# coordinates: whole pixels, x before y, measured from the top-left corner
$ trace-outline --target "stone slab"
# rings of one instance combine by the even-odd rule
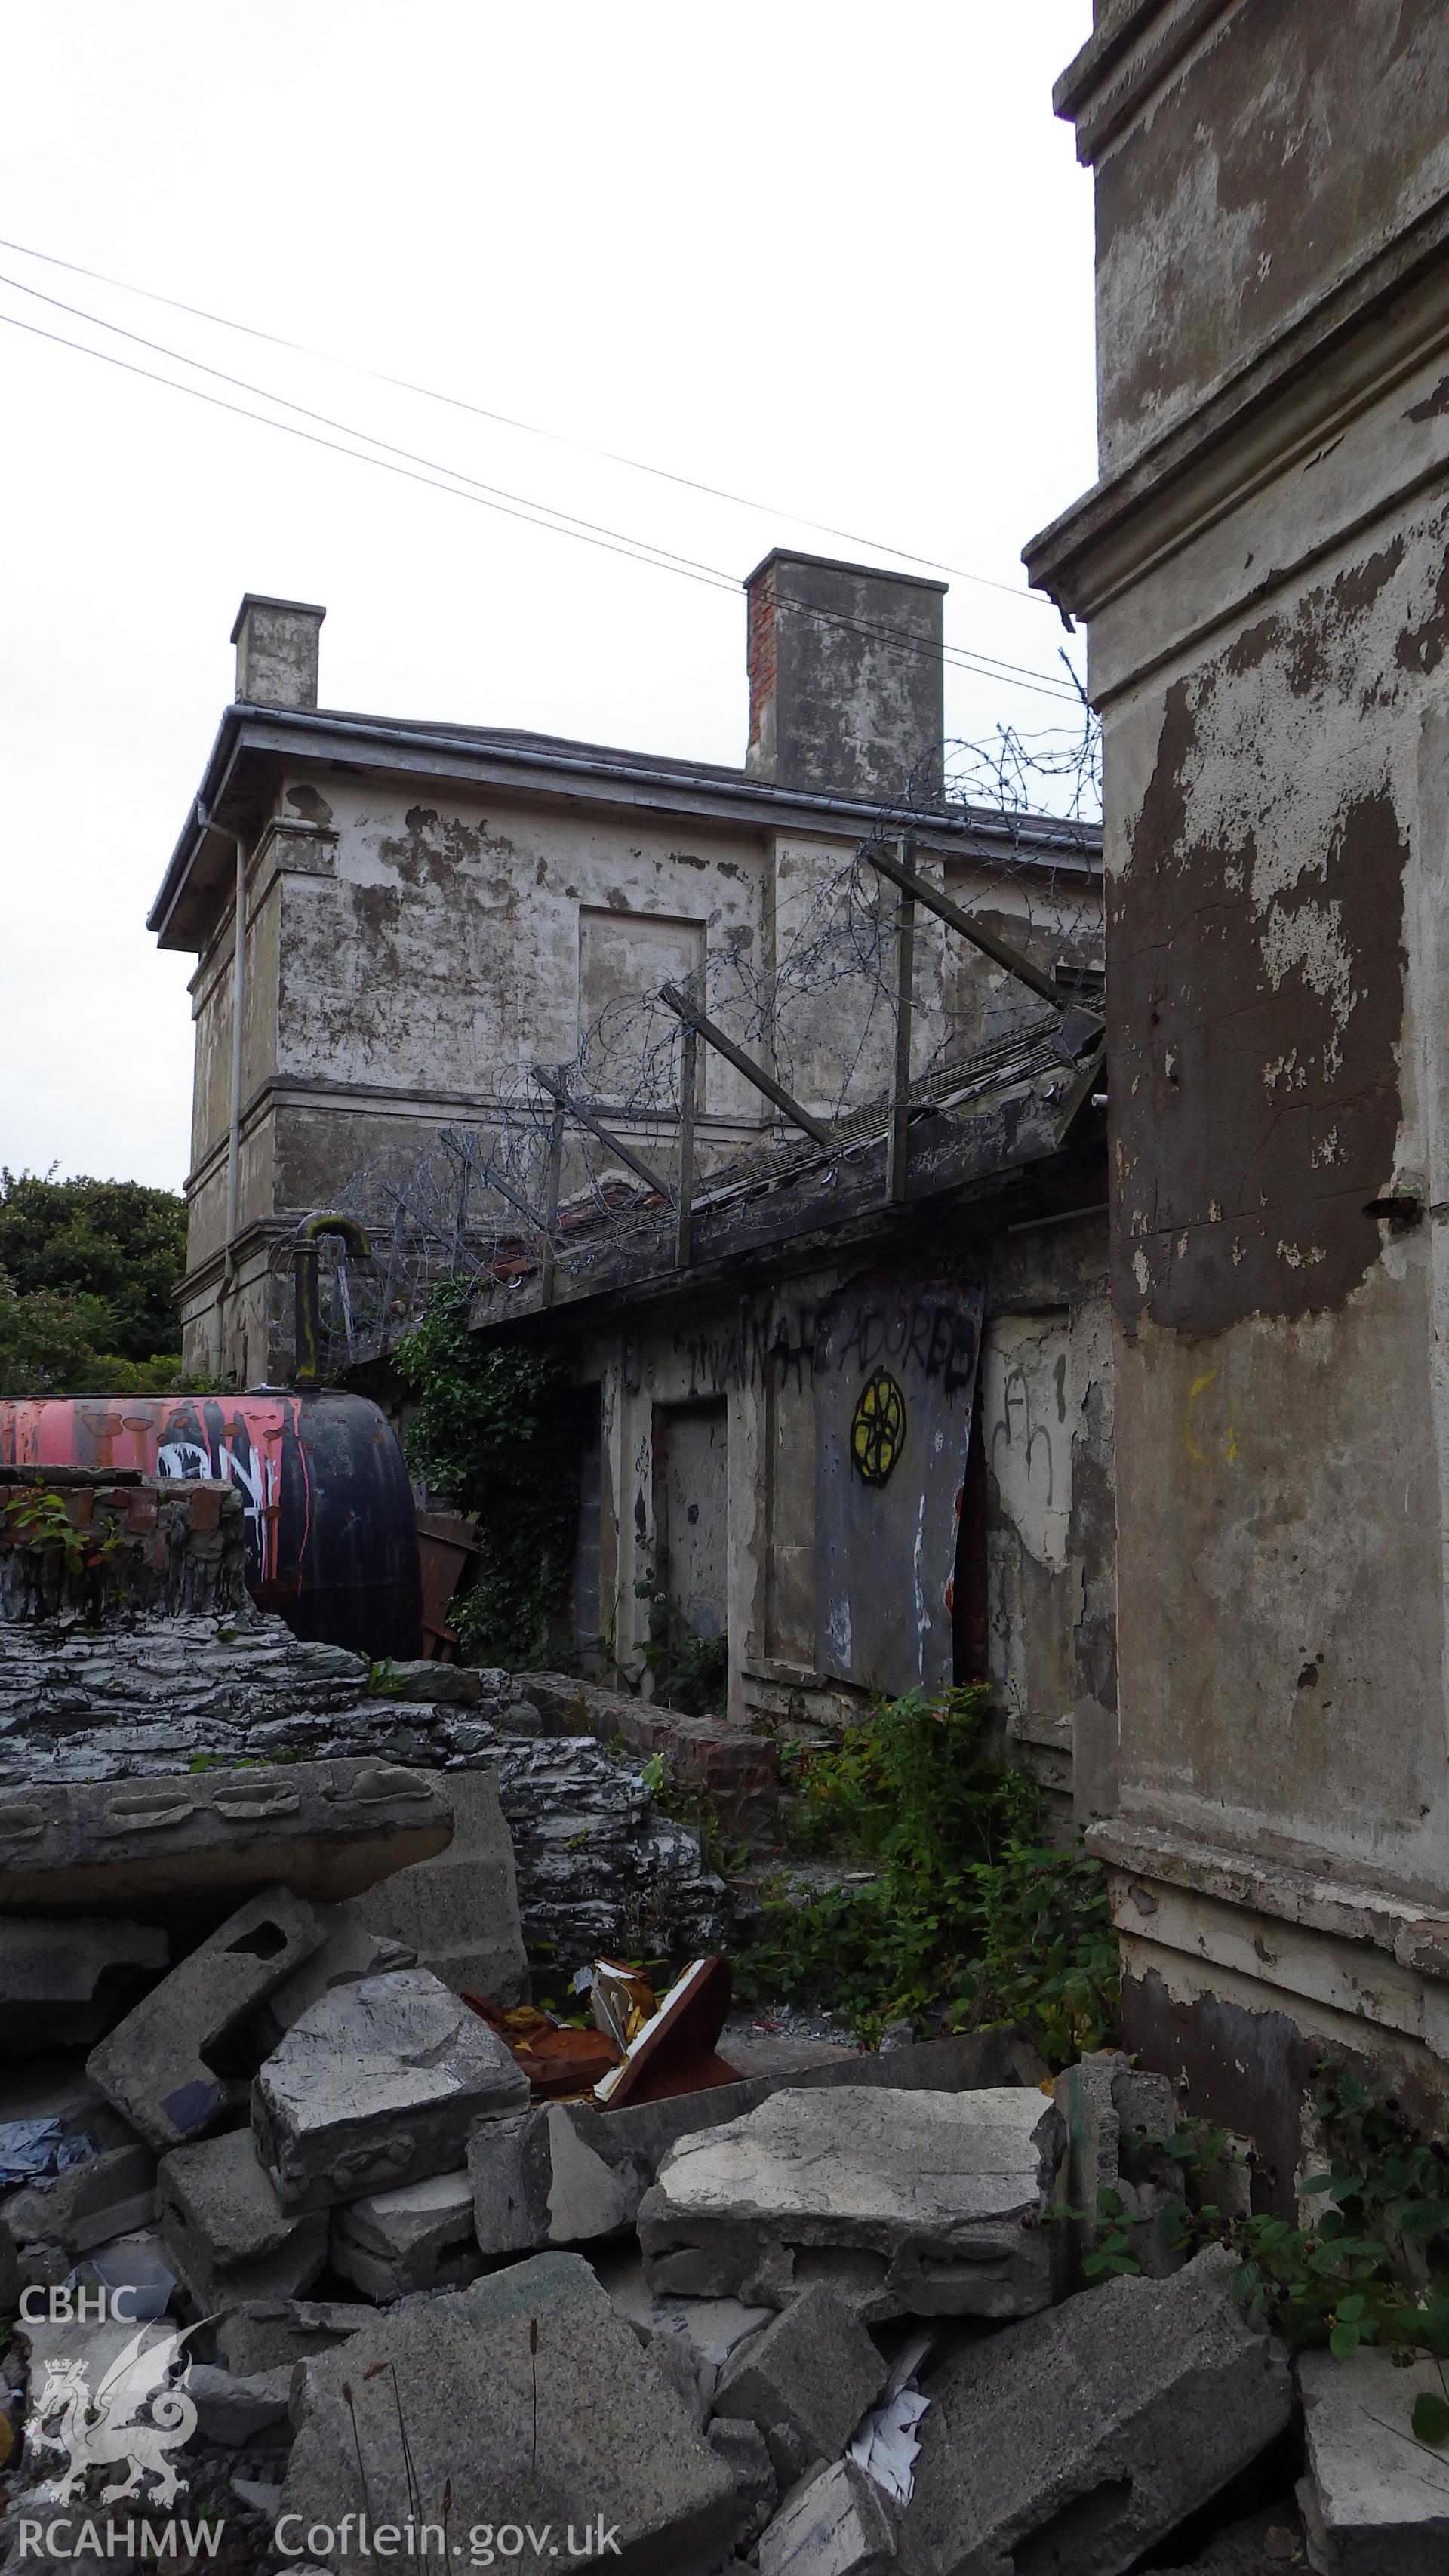
[[[720,2371],[743,2342],[761,2332],[778,2312],[767,2306],[748,2306],[735,2299],[696,2299],[655,2295],[645,2282],[643,2263],[636,2244],[591,2251],[590,2263],[619,2313],[625,2316],[644,2340],[659,2332],[679,2333],[689,2341],[699,2360]]]
[[[314,1906],[323,1934],[322,1946],[268,1996],[255,2018],[253,2033],[261,2055],[270,2055],[297,2020],[332,1987],[418,1965],[413,1949],[356,1921],[345,1906]]]
[[[1177,2126],[1176,2094],[1170,2077],[1133,2068],[1123,2052],[1100,2050],[1076,2062],[1058,2077],[1053,2093],[1065,2125],[1066,2147],[1057,2181],[1061,2206],[1083,2214],[1068,2222],[1074,2284],[1082,2285],[1081,2259],[1094,2249],[1099,2231],[1099,2194],[1113,2194],[1120,2203],[1127,2234],[1143,2273],[1160,2275],[1179,2268],[1185,2256],[1166,2242],[1157,2221],[1164,2207],[1183,2194],[1181,2167],[1161,2153],[1136,2143],[1140,2138],[1170,2136]]]
[[[297,2361],[316,2353],[334,2351],[353,2334],[375,2322],[377,2309],[369,2303],[261,2297],[239,2301],[224,2308],[215,2320],[214,2335],[218,2362],[239,2377],[251,2377],[281,2366],[291,2370]]]
[[[474,2195],[476,2241],[485,2256],[499,2256],[578,2244],[619,2233],[632,2225],[639,2195],[580,2134],[567,2105],[540,2105],[514,2120],[488,2122],[475,2130],[468,2144],[468,2167]]]
[[[348,1904],[347,1911],[360,1925],[412,1948],[417,1960],[456,1992],[467,1986],[505,2009],[526,1998],[528,1974],[520,1917],[512,1838],[500,1805],[497,1783],[491,1771],[450,1773],[446,1790],[454,1815],[454,1837],[445,1852],[394,1874]]]
[[[0,2207],[0,2234],[7,2234],[17,2249],[40,2242],[54,2246],[74,2260],[122,2233],[148,2225],[154,2216],[157,2173],[156,2155],[142,2141],[110,2149],[56,2175],[40,2179],[6,2196]]]
[[[322,1928],[306,1903],[278,1884],[251,1898],[200,1944],[90,2054],[86,2071],[158,2154],[203,2135],[218,2125],[235,2092],[210,2064],[210,2055],[322,1941]]]
[[[258,2073],[253,2090],[253,2127],[259,2153],[284,2206],[320,2208],[458,2169],[464,2160],[469,2130],[475,2122],[518,2113],[528,2105],[528,2083],[505,2044],[434,1976],[416,1968],[333,1989],[299,2019]]]
[[[1428,2359],[1398,2369],[1387,2354],[1363,2346],[1345,2363],[1322,2351],[1300,2354],[1296,2368],[1304,2406],[1306,2473],[1297,2490],[1316,2576],[1442,2576],[1449,2563],[1449,2456],[1416,2440],[1409,2426],[1414,2400],[1422,2391],[1444,2397],[1443,2373]]]
[[[901,2530],[901,2559],[912,2576],[997,2576],[1011,2566],[1071,2570],[1071,2576],[1120,2576],[1248,2466],[1291,2420],[1294,2390],[1284,2354],[1229,2294],[1236,2257],[1216,2246],[1167,2279],[1117,2278],[958,2352],[930,2374],[912,2497]]]
[[[477,2275],[484,2261],[474,2231],[474,2192],[467,2170],[438,2175],[340,2207],[330,2214],[330,2269],[381,2304],[415,2293],[461,2288]]]
[[[327,2259],[327,2222],[324,2214],[285,2212],[258,2158],[249,2127],[176,2149],[162,2160],[157,2187],[157,2215],[163,2239],[197,2307],[213,2314],[229,2300],[273,2294],[279,2297],[298,2297],[318,2280]]]
[[[217,2366],[194,2362],[186,2385],[197,2410],[197,2429],[201,2439],[234,2447],[255,2442],[262,2435],[271,2431],[280,2436],[286,2423],[292,2373],[289,2367],[279,2367],[251,2377],[238,2377]]]
[[[784,2089],[739,2121],[679,2142],[663,2160],[657,2182],[640,2204],[638,2224],[647,2277],[655,2291],[753,2298],[780,2306],[791,2293],[796,2248],[862,2248],[887,2257],[883,2286],[899,2313],[970,2315],[1000,2320],[1027,2315],[1050,2299],[1050,2247],[1046,2230],[1025,2223],[1045,2212],[1060,2144],[1061,2122],[1053,2105],[1024,2088],[996,2088],[956,2095],[844,2086],[825,2094]]]
[[[853,2461],[838,2460],[793,2488],[759,2540],[759,2576],[873,2576],[888,2565],[895,2553],[895,2531],[877,2487]],[[994,2576],[1005,2576],[1008,2562],[1002,2561]]]
[[[0,1917],[0,2048],[31,2048],[94,2042],[116,2018],[137,1987],[165,1971],[170,1953],[168,1935],[161,1927],[95,1917]]]
[[[1034,2088],[1041,2060],[1016,2034],[986,2033],[920,2043],[880,2057],[839,2050],[807,2070],[778,2077],[760,2077],[699,2092],[601,2110],[581,2102],[559,2106],[581,2144],[611,2170],[625,2195],[626,2222],[631,2224],[668,2151],[683,2138],[728,2125],[784,2090],[877,2089],[886,2084],[892,2091],[979,2091],[993,2085],[1029,2080]],[[540,2232],[537,2216],[530,2232],[516,2214],[496,2251],[524,2251],[563,2241]],[[516,2142],[497,2141],[496,2152],[507,2172],[498,2179],[503,2202],[511,2193],[519,2212]],[[883,2317],[900,2312],[886,2300],[871,2311]],[[489,2226],[480,2195],[480,2228]],[[1012,2071],[1024,2067],[1025,2079]]]
[[[374,1760],[340,1760],[165,1774],[145,1778],[41,1783],[0,1790],[0,1912],[159,1911],[173,1904],[225,1906],[251,1890],[276,1884],[332,1903],[363,1891],[378,1879],[443,1850],[452,1836],[451,1806],[436,1775]]]
[[[740,2517],[733,2479],[579,2257],[550,2253],[491,2275],[464,2291],[402,2306],[378,2318],[338,2352],[304,2362],[292,2402],[297,2431],[285,2481],[281,2538],[324,2523],[341,2537],[346,2516],[405,2525],[411,2509],[439,2522],[448,2491],[450,2529],[465,2537],[475,2524],[552,2523],[560,2532],[591,2519],[617,2531],[618,2554],[605,2553],[621,2576],[683,2576],[721,2564]],[[356,2519],[329,2563],[334,2576],[369,2576],[374,2562],[359,2551]]]
[[[841,2453],[865,2413],[881,2395],[888,2371],[879,2351],[853,2313],[822,2284],[806,2289],[725,2365],[714,2396],[715,2415],[752,2421],[768,2439],[773,2429],[783,2427],[804,2445],[807,2455],[830,2459]]]

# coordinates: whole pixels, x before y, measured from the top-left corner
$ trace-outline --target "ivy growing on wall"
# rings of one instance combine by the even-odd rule
[[[477,1582],[456,1604],[454,1618],[463,1652],[478,1662],[517,1668],[537,1663],[548,1647],[550,1623],[566,1606],[570,1591],[578,1522],[579,1398],[556,1351],[484,1344],[468,1327],[473,1287],[458,1276],[439,1283],[424,1321],[399,1345],[395,1365],[418,1401],[403,1443],[409,1467],[463,1511],[476,1514],[480,1553]]]

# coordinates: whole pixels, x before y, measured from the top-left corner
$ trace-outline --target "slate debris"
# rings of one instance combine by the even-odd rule
[[[719,2379],[714,2401],[716,2416],[751,2421],[764,2436],[778,2474],[784,2448],[775,2438],[781,2430],[812,2454],[829,2459],[841,2453],[864,2413],[880,2397],[887,2374],[882,2355],[866,2330],[826,2286],[816,2285],[804,2291],[728,2361]]]
[[[456,1993],[470,1986],[498,2005],[511,2008],[527,1996],[528,1972],[519,1908],[512,1839],[501,1808],[497,1783],[491,1772],[460,1772],[449,1776],[446,1791],[454,1816],[454,1836],[447,1850],[432,1859],[391,1874],[365,1894],[350,1899],[344,1912],[358,1925],[411,1949],[418,1963],[435,1973]]]

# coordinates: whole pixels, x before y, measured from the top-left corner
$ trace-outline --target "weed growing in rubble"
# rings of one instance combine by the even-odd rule
[[[1263,2213],[1229,2218],[1201,2196],[1208,2175],[1232,2154],[1226,2134],[1201,2123],[1185,2123],[1172,2137],[1139,2139],[1139,2146],[1163,2151],[1184,2169],[1189,2196],[1169,2203],[1157,2221],[1167,2243],[1190,2255],[1213,2241],[1227,2244],[1240,2256],[1232,2291],[1292,2347],[1325,2346],[1345,2361],[1364,2344],[1376,2344],[1404,2365],[1423,2355],[1449,2360],[1449,2146],[1419,2137],[1394,2097],[1325,2061],[1314,2111],[1330,2161],[1299,2184],[1300,2199],[1324,2204],[1305,2226]],[[1416,2397],[1410,2425],[1417,2438],[1436,2445],[1449,2440],[1449,2396],[1429,2391]],[[1126,2230],[1108,2232],[1085,2267],[1091,2278],[1141,2270]]]
[[[481,1551],[476,1582],[456,1603],[452,1615],[463,1653],[469,1659],[518,1669],[534,1662],[547,1643],[550,1620],[565,1606],[571,1585],[578,1516],[579,1400],[562,1359],[550,1351],[483,1346],[468,1326],[475,1283],[456,1277],[440,1281],[425,1319],[398,1346],[395,1365],[419,1400],[404,1440],[409,1467],[475,1517]]]
[[[802,1906],[783,1893],[766,1897],[762,1932],[736,1962],[736,1987],[744,1996],[780,1995],[831,2004],[867,2040],[898,2018],[943,2020],[952,2029],[1018,2025],[1034,2038],[1053,2065],[1111,2041],[1117,2014],[1117,1958],[1101,1866],[1078,1849],[1055,1850],[1041,1836],[1039,1791],[1030,1777],[1003,1764],[987,1743],[988,1695],[982,1685],[926,1696],[918,1691],[879,1707],[834,1746],[786,1758],[804,1845],[866,1863],[874,1873],[866,1884],[841,1884]]]

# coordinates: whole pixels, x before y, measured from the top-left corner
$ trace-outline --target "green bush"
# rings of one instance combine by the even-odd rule
[[[579,1401],[562,1360],[551,1351],[485,1345],[468,1327],[473,1286],[465,1277],[440,1282],[425,1320],[398,1347],[395,1365],[419,1400],[405,1437],[408,1466],[476,1518],[480,1552],[477,1581],[455,1604],[454,1620],[463,1650],[473,1660],[517,1668],[535,1662],[548,1646],[550,1622],[569,1598],[578,1524]]]
[[[977,1684],[928,1697],[917,1691],[874,1710],[836,1746],[796,1758],[786,1769],[797,1798],[801,1843],[874,1868],[866,1885],[841,1884],[803,1907],[778,1894],[766,1900],[763,1930],[737,1963],[736,1984],[746,1996],[783,1995],[832,2006],[866,2039],[897,2018],[942,2020],[953,2029],[1015,2024],[1028,2030],[1054,2065],[1112,2040],[1117,2013],[1117,1960],[1102,1867],[1079,1849],[1052,1849],[1041,1836],[1039,1791],[1029,1776],[1002,1763],[987,1742],[988,1694]]]
[[[63,1301],[36,1310],[55,1319],[69,1300],[69,1318],[83,1327],[90,1351],[110,1370],[123,1363],[177,1370],[180,1361],[167,1358],[179,1338],[175,1291],[186,1267],[186,1206],[180,1194],[139,1184],[80,1177],[66,1180],[0,1167],[0,1266],[19,1300]]]

